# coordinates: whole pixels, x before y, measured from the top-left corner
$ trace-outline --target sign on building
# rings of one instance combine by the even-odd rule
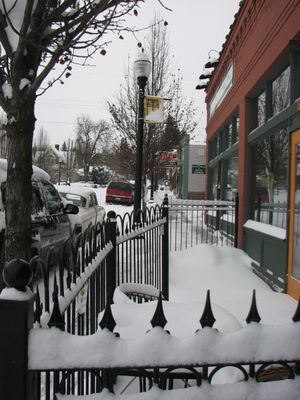
[[[205,165],[199,165],[193,164],[192,167],[192,174],[205,174]]]
[[[144,101],[144,122],[147,123],[164,123],[164,115],[163,102],[163,98],[158,96],[145,96]]]
[[[160,162],[161,164],[165,164],[171,167],[177,165],[177,152],[161,152],[159,156],[160,158]]]

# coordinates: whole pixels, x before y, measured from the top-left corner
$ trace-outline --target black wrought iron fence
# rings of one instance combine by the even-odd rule
[[[203,243],[205,244],[237,246],[237,239],[238,197],[237,195],[235,201],[207,200],[195,200],[169,199],[169,221],[170,241],[169,239],[170,250],[176,251],[188,248]]]
[[[127,282],[151,285],[157,288],[162,288],[162,270],[161,265],[165,256],[163,253],[163,243],[162,239],[167,221],[167,209],[157,206],[146,210],[140,213],[139,223],[135,223],[133,214],[126,213],[123,217],[117,215],[117,269],[117,285]]]
[[[155,386],[162,390],[175,389],[180,385],[187,390],[192,386],[199,387],[198,398],[208,398],[213,396],[216,386],[202,383],[211,384],[220,370],[231,366],[240,372],[242,382],[252,381],[247,390],[252,391],[254,382],[281,379],[291,379],[288,384],[280,387],[282,398],[288,393],[299,388],[300,352],[297,340],[292,341],[300,335],[300,302],[293,318],[294,323],[281,327],[261,326],[254,293],[249,313],[246,320],[250,327],[224,335],[213,328],[215,321],[208,292],[205,307],[200,319],[199,329],[189,340],[174,338],[171,333],[164,330],[167,322],[163,310],[163,303],[160,295],[151,323],[153,328],[143,338],[127,341],[113,333],[116,324],[110,305],[114,285],[122,282],[122,277],[126,276],[127,261],[138,249],[132,245],[131,251],[124,250],[126,241],[141,240],[147,243],[152,240],[146,236],[153,225],[155,240],[161,239],[161,252],[152,257],[161,258],[161,269],[168,256],[168,242],[162,239],[168,237],[168,205],[166,199],[162,210],[149,213],[150,218],[146,218],[133,227],[130,217],[127,223],[110,213],[106,225],[98,225],[85,235],[79,237],[76,243],[67,242],[62,257],[54,250],[50,253],[46,265],[36,257],[30,263],[35,271],[41,270],[42,284],[35,283],[32,287],[36,293],[35,297],[25,288],[31,272],[30,265],[21,262],[22,271],[20,275],[20,261],[14,261],[16,269],[11,268],[5,279],[10,288],[5,296],[0,295],[0,398],[30,400],[53,399],[56,393],[58,400],[63,399],[63,394],[86,395],[100,392],[105,388],[113,393],[120,377],[138,382],[138,392],[148,390]],[[147,252],[153,248],[144,246],[138,260],[146,268],[127,276],[133,279],[139,277],[143,280],[121,285],[123,292],[134,298],[154,299],[164,289],[166,276],[161,271],[161,288],[153,288],[152,281],[148,288],[143,279],[150,264]],[[104,309],[103,317],[98,324],[98,311]],[[288,343],[290,346],[274,346],[274,343]],[[144,293],[138,286],[143,285]],[[136,398],[143,398],[137,393]],[[260,387],[255,388],[259,394]]]
[[[68,345],[60,346],[66,339],[64,333],[57,331],[49,335],[49,348],[45,356],[30,355],[29,366],[29,377],[40,371],[56,374],[56,378],[52,383],[52,394],[57,393],[57,400],[63,399],[63,394],[85,395],[100,392],[105,388],[113,394],[120,377],[128,377],[128,387],[134,378],[138,384],[136,388],[136,398],[144,399],[137,393],[150,390],[155,386],[164,391],[164,399],[169,391],[184,387],[187,392],[179,392],[178,396],[187,399],[190,387],[199,388],[198,398],[212,398],[216,389],[214,382],[219,372],[227,368],[233,368],[240,373],[238,379],[228,382],[221,390],[238,391],[240,383],[251,381],[243,389],[240,399],[248,398],[253,391],[261,398],[259,394],[264,392],[263,382],[274,382],[276,390],[280,390],[280,398],[292,398],[290,393],[296,393],[299,387],[300,361],[300,350],[297,343],[291,344],[291,340],[300,334],[300,301],[292,319],[294,323],[279,327],[259,324],[261,319],[256,305],[255,290],[253,294],[250,309],[246,319],[248,326],[241,328],[240,331],[224,334],[213,328],[216,320],[214,316],[208,290],[205,307],[200,318],[199,330],[189,339],[177,339],[164,329],[167,323],[163,308],[163,303],[160,295],[151,323],[153,329],[146,333],[144,338],[128,341],[121,338],[117,333],[113,333],[116,325],[110,306],[107,305],[102,319],[99,324],[101,329],[96,337],[90,338],[94,346],[89,344],[82,359],[71,356],[80,345],[81,339],[75,337]],[[43,332],[32,329],[29,336],[30,348],[36,350],[38,355],[43,349],[41,342]],[[70,388],[67,379],[80,373],[85,376],[82,385]],[[47,355],[51,353],[51,348],[55,352],[56,345],[63,350],[59,359],[48,359]],[[284,343],[286,340],[290,344],[284,349],[274,346],[274,343]],[[95,358],[91,352],[95,348],[101,349],[101,353]],[[278,385],[273,381],[290,380],[288,384]],[[95,385],[90,384],[92,377],[96,378]],[[117,396],[122,400],[122,394]],[[269,387],[270,392],[275,391]],[[149,348],[154,350],[149,352]]]
[[[98,315],[107,305],[113,303],[113,294],[116,286],[126,282],[133,284],[147,283],[155,286],[156,290],[163,291],[165,298],[168,298],[168,257],[163,249],[168,249],[167,208],[163,206],[139,214],[139,223],[132,224],[133,216],[122,218],[118,217],[112,212],[108,213],[108,220],[103,224],[98,224],[77,237],[76,241],[69,239],[65,244],[61,255],[55,247],[50,250],[46,262],[38,257],[34,257],[29,264],[20,260],[14,260],[6,265],[4,274],[7,286],[18,289],[21,293],[21,300],[7,288],[0,295],[0,319],[4,325],[0,330],[0,398],[13,399],[53,399],[54,390],[63,375],[69,392],[76,390],[81,393],[99,388],[97,374],[86,371],[69,372],[47,371],[37,371],[30,376],[30,383],[25,378],[26,374],[28,330],[34,325],[38,328],[56,327],[76,336],[86,336],[94,334],[98,329]],[[25,290],[32,272],[34,278],[30,286],[33,294]],[[15,384],[16,375],[20,378],[19,384]],[[26,398],[25,390],[30,391]],[[155,246],[150,244],[155,241]],[[18,311],[20,305],[22,311]]]

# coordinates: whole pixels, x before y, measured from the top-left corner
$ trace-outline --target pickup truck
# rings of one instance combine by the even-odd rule
[[[79,213],[75,215],[68,215],[71,222],[73,232],[77,234],[81,232],[85,232],[90,226],[94,226],[98,222],[102,223],[105,217],[105,209],[98,204],[97,198],[95,193],[92,189],[74,184],[69,185],[55,185],[58,191],[65,201],[70,202],[79,207]]]

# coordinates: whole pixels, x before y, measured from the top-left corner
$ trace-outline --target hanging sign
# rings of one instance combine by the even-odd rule
[[[164,115],[163,102],[163,98],[158,96],[145,96],[144,101],[144,122],[147,123],[164,123]]]
[[[171,166],[177,165],[177,152],[171,152],[165,151],[160,153],[159,156],[160,163],[164,164],[168,164],[173,165]]]

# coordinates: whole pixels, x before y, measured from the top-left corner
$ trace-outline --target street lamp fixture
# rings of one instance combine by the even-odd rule
[[[210,79],[212,76],[212,72],[207,69],[205,69],[201,75],[199,77],[200,81],[202,79]]]
[[[151,71],[151,63],[143,51],[134,62],[134,73],[137,80],[138,88],[138,112],[137,131],[136,154],[135,179],[134,207],[134,219],[136,223],[139,219],[138,212],[141,208],[141,198],[142,176],[142,168],[143,146],[144,122],[144,101],[145,89],[147,82],[149,76]]]
[[[219,54],[216,50],[212,49],[213,50],[210,50],[208,54],[209,56],[209,61],[204,65],[204,69],[203,73],[199,76],[200,81],[198,85],[197,85],[195,89],[197,90],[202,89],[206,89],[208,85],[209,81],[209,80],[212,76],[214,71],[210,70],[216,67],[219,63]],[[211,52],[214,52],[218,54],[218,57],[215,57],[211,56]]]
[[[211,49],[208,54],[209,58],[208,62],[205,64],[205,68],[215,68],[219,63],[219,52],[215,51],[217,50]],[[211,56],[211,53],[213,52],[217,53],[217,56]]]
[[[195,89],[197,90],[202,89],[206,89],[208,85],[209,81],[209,79],[205,78],[207,79],[201,79],[199,80],[199,84],[197,85]]]

